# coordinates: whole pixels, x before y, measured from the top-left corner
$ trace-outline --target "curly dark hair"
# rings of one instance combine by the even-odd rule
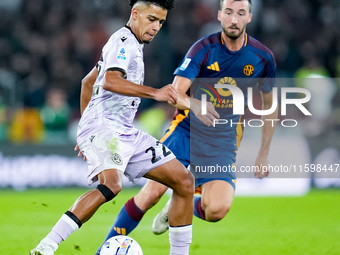
[[[161,7],[169,11],[169,10],[173,9],[174,5],[174,0],[130,0],[130,4],[131,8],[138,2],[144,2],[148,4],[153,4]]]

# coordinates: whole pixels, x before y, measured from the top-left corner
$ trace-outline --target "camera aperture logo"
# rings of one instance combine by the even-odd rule
[[[237,87],[235,81],[231,78],[222,78],[219,83],[213,86],[205,85],[212,93],[204,88],[200,89],[208,94],[201,94],[201,110],[202,115],[207,115],[207,95],[211,96],[209,100],[213,103],[214,107],[221,108],[232,108],[234,115],[245,115],[245,97],[241,89]],[[303,115],[308,116],[312,115],[303,104],[308,103],[311,98],[311,93],[307,89],[294,87],[281,87],[281,103],[280,107],[281,111],[281,116],[287,116],[287,105],[294,105],[301,111]],[[295,119],[285,119],[281,121],[278,119],[257,119],[243,120],[243,122],[233,122],[232,120],[224,119],[215,119],[213,122],[213,126],[222,125],[231,125],[229,126],[239,125],[253,127],[262,127],[267,122],[271,122],[273,127],[279,121],[283,127],[296,127],[299,122]],[[247,104],[249,111],[253,114],[260,116],[265,116],[274,113],[279,104],[278,99],[278,88],[273,88],[272,93],[272,105],[270,109],[263,110],[259,110],[254,107],[253,96],[253,88],[250,87],[246,89],[248,94],[247,99]],[[300,94],[300,98],[289,98],[288,95],[293,93]],[[220,95],[227,97],[232,95],[232,99],[221,99]],[[213,93],[217,96],[214,97]]]

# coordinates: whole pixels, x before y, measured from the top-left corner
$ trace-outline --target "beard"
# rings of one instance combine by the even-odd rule
[[[246,26],[245,26],[241,29],[237,27],[228,27],[231,28],[235,28],[239,30],[238,34],[237,32],[228,32],[228,28],[226,28],[226,27],[222,25],[223,32],[227,35],[226,36],[233,40],[235,40],[239,38],[243,33],[245,29]]]

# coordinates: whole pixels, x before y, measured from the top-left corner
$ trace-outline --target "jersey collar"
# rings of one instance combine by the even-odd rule
[[[131,27],[130,27],[127,25],[125,25],[125,28],[129,29],[131,33],[135,36],[136,40],[141,44],[142,44],[144,43],[140,43],[140,42],[134,32],[132,31]]]
[[[241,49],[237,51],[232,51],[227,48],[225,43],[223,39],[222,32],[220,33],[221,43],[221,44],[225,46],[223,47],[228,53],[233,54],[238,54],[242,52],[243,52],[243,51],[247,45],[248,43],[248,35],[246,32],[245,37],[244,43]]]

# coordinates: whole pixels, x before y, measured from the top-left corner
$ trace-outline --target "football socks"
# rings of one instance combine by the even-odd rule
[[[199,218],[203,220],[206,220],[205,215],[205,213],[202,208],[201,201],[201,196],[195,196],[194,199],[194,215]]]
[[[134,198],[131,198],[122,208],[119,213],[112,227],[105,240],[105,241],[114,236],[119,235],[127,235],[133,231],[137,226],[142,218],[144,216],[145,212],[138,208],[134,201]],[[101,247],[100,247],[98,251],[99,251]]]
[[[169,226],[169,231],[170,251],[170,255],[188,255],[189,253],[189,247],[192,240],[192,225],[189,225],[185,226],[175,227]]]
[[[47,236],[49,238],[59,245],[62,241],[66,240],[66,238],[79,228],[78,224],[66,214],[63,214],[59,221],[56,223],[52,230]]]

